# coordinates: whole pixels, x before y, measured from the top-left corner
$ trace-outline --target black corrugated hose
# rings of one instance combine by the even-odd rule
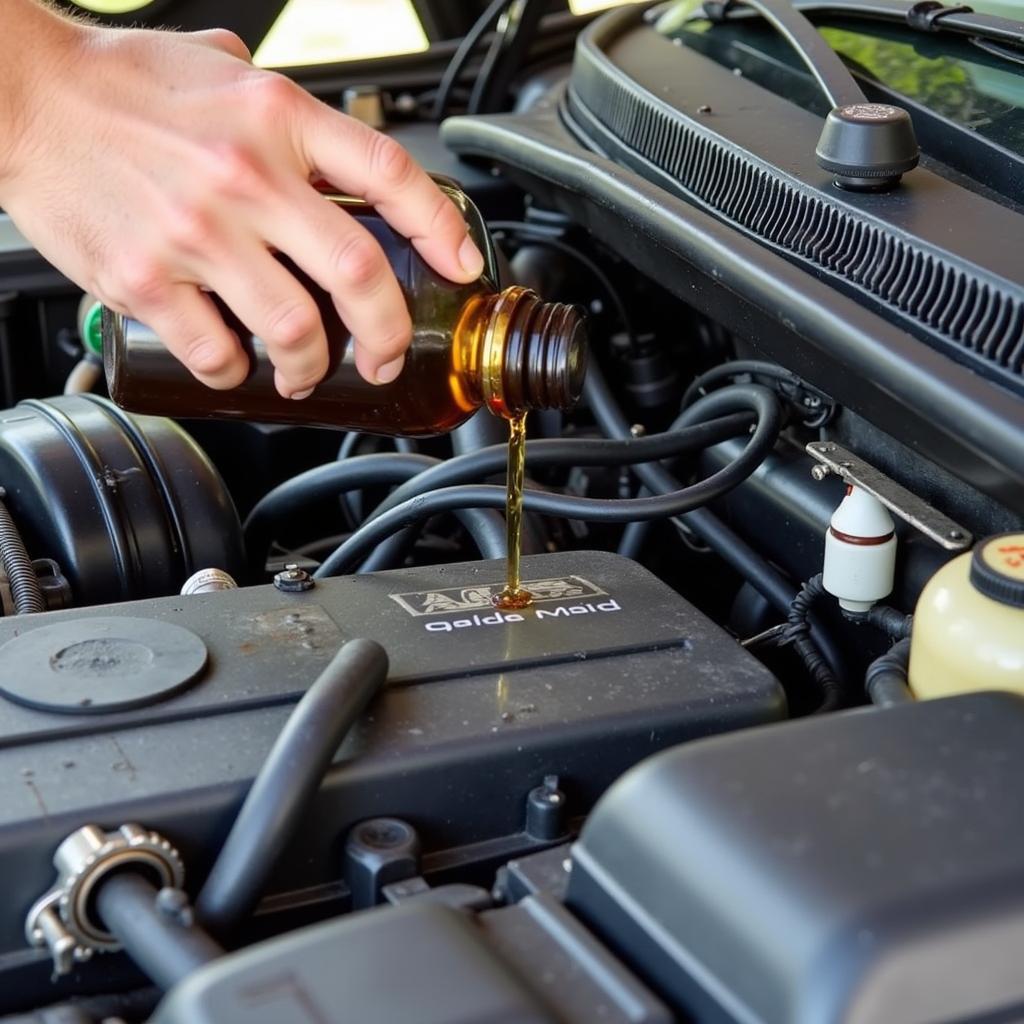
[[[16,614],[40,613],[46,610],[45,600],[34,568],[18,529],[4,503],[5,492],[0,487],[0,562],[8,579]]]
[[[822,700],[812,713],[819,714],[834,710],[840,706],[842,695],[840,683],[811,635],[810,612],[813,605],[826,596],[822,574],[817,574],[805,583],[791,604],[787,617],[788,624],[782,638],[782,643],[793,647],[803,662],[813,682],[822,694]]]

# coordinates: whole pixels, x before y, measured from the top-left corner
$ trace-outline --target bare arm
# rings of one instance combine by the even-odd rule
[[[412,330],[400,289],[378,244],[359,224],[316,194],[309,181],[323,176],[338,189],[370,200],[440,274],[459,281],[472,280],[482,271],[482,257],[467,237],[462,216],[397,143],[315,100],[283,76],[253,68],[242,40],[222,30],[191,34],[99,28],[66,20],[32,0],[4,0],[0,20],[0,203],[39,250],[74,281],[112,307],[148,323],[200,380],[214,388],[230,388],[243,380],[248,365],[236,337],[227,329],[202,287],[218,292],[251,331],[265,340],[277,370],[278,389],[286,396],[301,398],[320,380],[328,365],[324,329],[312,298],[268,251],[281,250],[332,295],[339,312],[356,339],[356,363],[367,380],[383,382],[397,376]]]

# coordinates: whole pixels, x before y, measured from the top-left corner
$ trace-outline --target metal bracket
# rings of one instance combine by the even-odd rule
[[[970,532],[907,489],[855,454],[833,442],[821,441],[808,444],[804,450],[819,463],[812,470],[812,475],[819,480],[832,473],[873,496],[894,514],[946,550],[955,552],[968,549],[974,541]]]
[[[126,824],[110,834],[95,825],[87,825],[70,834],[56,850],[53,861],[58,873],[55,884],[33,904],[26,919],[25,932],[29,946],[47,948],[53,960],[55,978],[70,973],[77,964],[86,962],[97,952],[117,951],[121,944],[95,916],[91,898],[98,885],[109,872],[129,867],[155,877],[162,888],[180,889],[184,881],[184,867],[177,852],[163,837],[136,824]]]

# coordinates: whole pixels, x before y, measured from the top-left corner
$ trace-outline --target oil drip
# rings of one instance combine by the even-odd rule
[[[530,592],[522,588],[520,574],[521,538],[526,431],[525,427],[526,413],[522,412],[509,419],[510,427],[507,473],[506,517],[507,531],[507,559],[506,584],[502,591],[493,598],[493,604],[501,610],[515,610],[528,607],[534,598]]]

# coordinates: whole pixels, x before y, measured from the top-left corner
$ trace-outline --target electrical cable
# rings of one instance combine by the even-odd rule
[[[296,705],[252,785],[196,902],[197,919],[216,934],[227,933],[255,908],[267,879],[311,804],[345,736],[386,681],[389,660],[383,647],[371,640],[355,639],[346,642]]]
[[[842,690],[839,682],[811,634],[810,612],[813,605],[828,596],[824,588],[822,574],[818,573],[805,583],[793,601],[787,616],[787,627],[782,640],[782,645],[791,645],[800,657],[815,685],[821,693],[822,699],[811,714],[820,714],[838,709],[842,700]]]
[[[468,114],[478,114],[490,83],[500,62],[507,43],[510,29],[507,12],[512,6],[512,2],[506,3],[504,25],[500,14],[498,28],[481,63],[469,96],[466,109]]]
[[[498,30],[482,63],[471,93],[467,111],[471,114],[497,113],[504,109],[513,79],[527,56],[531,44],[536,37],[541,21],[550,5],[549,0],[518,0],[508,4],[498,24]]]
[[[439,83],[431,114],[434,121],[439,121],[444,117],[451,93],[466,64],[482,38],[491,28],[512,0],[493,0],[463,38],[445,70]]]

